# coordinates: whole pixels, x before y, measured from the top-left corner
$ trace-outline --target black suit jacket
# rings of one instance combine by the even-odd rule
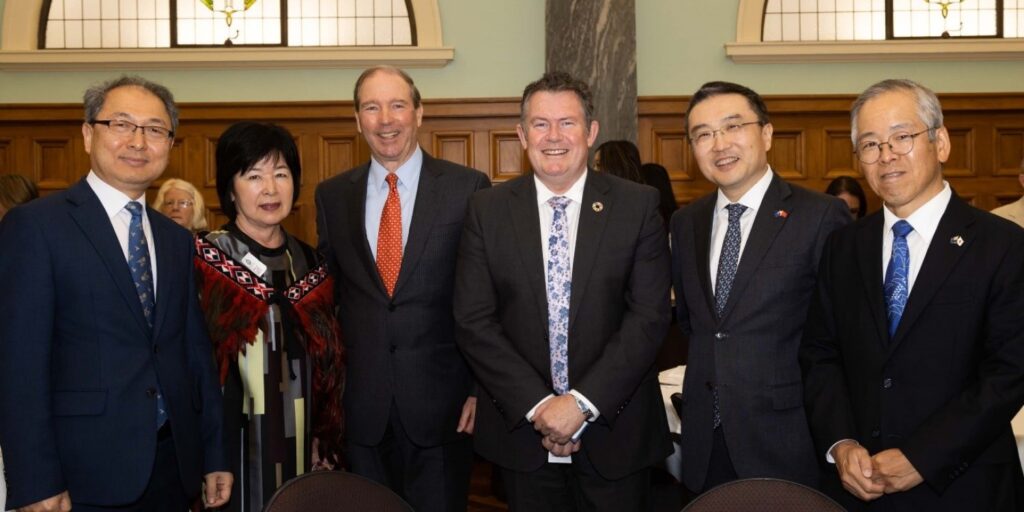
[[[851,221],[843,201],[789,184],[774,175],[754,218],[722,319],[716,316],[708,262],[712,251],[711,234],[717,191],[674,213],[672,223],[673,270],[677,316],[682,330],[690,336],[688,364],[683,387],[682,432],[681,438],[684,482],[690,489],[701,490],[704,485],[713,442],[712,383],[718,383],[723,431],[734,468],[740,477],[775,477],[818,486],[818,466],[802,404],[802,384],[797,355],[807,310],[814,288],[819,259],[827,237],[835,229]]]
[[[605,174],[590,172],[585,184],[573,263],[568,350],[570,386],[585,395],[602,413],[583,435],[581,452],[605,478],[616,479],[654,463],[670,452],[665,413],[653,362],[669,325],[669,259],[656,190]],[[546,289],[536,189],[532,174],[474,195],[459,252],[455,306],[459,342],[481,385],[474,442],[479,453],[503,467],[522,472],[536,470],[548,460],[540,438],[524,415],[553,390],[550,372]]]
[[[316,195],[319,247],[337,281],[335,285],[338,313],[347,349],[347,379],[343,398],[348,441],[372,446],[383,439],[393,401],[408,435],[419,446],[436,446],[454,440],[462,406],[472,390],[473,378],[455,344],[452,299],[456,254],[470,196],[477,190],[491,186],[486,176],[478,171],[431,157],[424,152],[412,221],[393,298],[389,298],[377,270],[365,233],[365,204],[369,162],[319,184]]]
[[[1014,224],[973,208],[954,195],[935,232],[894,337],[889,338],[883,290],[882,245],[884,216],[880,211],[838,232],[830,240],[824,254],[817,292],[810,313],[801,352],[806,389],[806,406],[820,458],[835,441],[854,438],[872,454],[899,447],[926,481],[908,492],[888,495],[872,503],[871,510],[1022,510],[1024,486],[1010,421],[1024,403],[1024,231]],[[832,492],[854,511],[863,504],[840,489],[834,476]]]
[[[182,482],[187,493],[197,495],[204,473],[226,469],[223,451],[221,390],[213,369],[212,351],[198,307],[192,263],[193,246],[191,235],[155,210],[148,210],[157,265],[157,282],[154,327],[148,328],[126,259],[102,203],[84,179],[68,189],[15,208],[0,223],[0,281],[5,287],[0,296],[0,437],[9,485],[8,507],[19,508],[68,490],[73,502],[103,505],[125,504],[136,500],[146,488],[156,453],[157,436],[155,390],[158,384],[166,400]]]

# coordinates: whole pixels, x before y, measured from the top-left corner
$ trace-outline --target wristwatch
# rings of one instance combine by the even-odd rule
[[[594,415],[592,410],[589,408],[585,402],[575,395],[572,395],[580,411],[584,416],[585,420],[589,421]]]

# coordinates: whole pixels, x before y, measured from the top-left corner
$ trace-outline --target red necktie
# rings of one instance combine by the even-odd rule
[[[382,212],[377,242],[377,267],[389,297],[393,295],[402,260],[402,232],[401,205],[397,187],[397,177],[394,173],[390,173],[385,177],[390,189]]]

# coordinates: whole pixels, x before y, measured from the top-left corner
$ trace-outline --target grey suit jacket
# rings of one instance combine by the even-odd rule
[[[674,213],[672,220],[673,274],[678,321],[690,339],[687,370],[683,386],[682,447],[684,484],[696,491],[703,487],[710,458],[713,432],[712,408],[713,386],[718,385],[723,432],[734,468],[740,477],[776,477],[817,486],[819,472],[803,407],[801,377],[797,353],[823,245],[831,231],[851,220],[841,200],[788,184],[774,175],[754,219],[722,318],[715,313],[709,266],[712,220],[717,191]]]
[[[478,171],[424,155],[413,217],[393,298],[388,297],[378,272],[365,233],[365,200],[369,162],[319,184],[316,195],[319,248],[336,280],[337,307],[347,351],[347,380],[343,399],[348,441],[369,446],[379,442],[386,431],[391,405],[394,401],[408,436],[419,446],[435,446],[457,439],[456,429],[463,404],[472,391],[473,378],[455,344],[452,298],[456,255],[469,200],[474,191],[491,186],[488,177]]]

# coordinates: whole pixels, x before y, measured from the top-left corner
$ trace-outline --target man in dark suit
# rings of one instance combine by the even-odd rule
[[[213,368],[211,349],[198,308],[192,268],[191,234],[154,210],[145,208],[145,190],[165,171],[178,117],[172,96],[166,88],[137,77],[124,77],[87,90],[85,98],[84,146],[90,157],[91,173],[70,188],[12,210],[0,225],[0,279],[8,288],[0,297],[0,436],[9,484],[9,507],[32,511],[74,510],[185,511],[205,480],[207,506],[218,506],[228,499],[232,482],[223,454],[221,393]]]
[[[1024,509],[1024,483],[1010,422],[1024,402],[1024,231],[1010,222],[971,207],[954,194],[942,177],[942,167],[950,153],[950,139],[938,99],[929,89],[908,80],[887,80],[871,86],[853,103],[852,137],[863,175],[885,204],[883,210],[835,233],[826,247],[800,353],[805,380],[805,401],[819,456],[836,465],[828,488],[849,510],[1007,511]]]
[[[475,444],[478,452],[501,467],[511,510],[647,510],[651,466],[670,453],[665,412],[653,363],[669,324],[669,261],[657,190],[606,174],[587,171],[588,151],[599,131],[587,85],[564,73],[550,73],[525,88],[517,131],[535,172],[474,196],[463,235],[456,280],[455,313],[459,329],[458,341],[476,375],[481,388]]]
[[[821,253],[828,234],[850,220],[841,200],[792,185],[775,175],[767,162],[773,131],[764,102],[757,93],[744,86],[726,82],[705,83],[692,97],[686,116],[686,128],[694,155],[704,176],[719,189],[675,213],[671,225],[675,295],[679,324],[690,338],[687,370],[683,386],[682,431],[681,439],[684,485],[698,493],[737,478],[772,477],[818,486],[819,472],[802,403],[802,385],[797,353]]]
[[[355,85],[356,124],[372,151],[372,161],[321,183],[316,194],[319,246],[337,280],[336,293],[339,316],[347,347],[348,366],[344,402],[348,448],[347,457],[352,471],[388,485],[420,511],[465,511],[473,452],[468,434],[473,432],[476,398],[472,395],[473,378],[455,344],[452,300],[456,253],[469,198],[477,190],[491,186],[487,177],[478,171],[432,157],[421,150],[415,137],[422,118],[420,95],[409,75],[392,66],[366,69]]]

